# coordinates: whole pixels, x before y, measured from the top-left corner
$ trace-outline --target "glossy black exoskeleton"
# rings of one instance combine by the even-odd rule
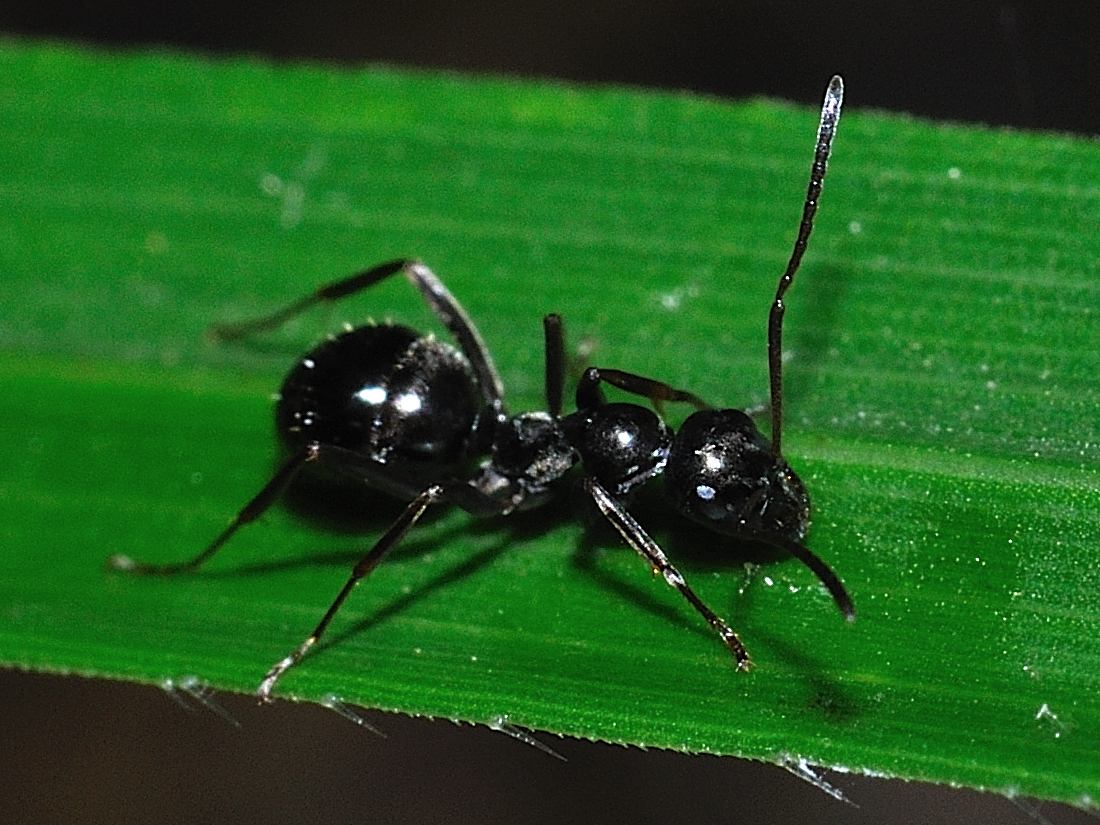
[[[425,478],[443,478],[465,472],[470,455],[477,450],[479,423],[493,419],[498,411],[487,406],[472,375],[469,361],[450,345],[395,324],[358,327],[325,341],[301,359],[284,380],[275,408],[276,429],[284,446],[295,452],[314,442],[352,451],[386,467],[399,495],[419,492]]]
[[[213,333],[224,341],[271,329],[309,307],[352,295],[394,275],[404,275],[457,340],[457,347],[402,326],[386,324],[353,328],[318,345],[297,363],[284,381],[276,408],[277,430],[291,456],[222,533],[194,558],[178,564],[141,564],[121,555],[111,558],[113,568],[144,573],[169,573],[198,568],[238,530],[272,506],[303,467],[331,468],[410,503],[360,561],[310,636],[266,673],[257,694],[267,700],[279,678],[315,645],[353,588],[381,562],[433,504],[449,503],[478,516],[502,515],[544,504],[578,466],[584,490],[627,543],[707,620],[732,652],[740,670],[751,666],[747,652],[733,629],[704,603],[625,506],[636,488],[662,474],[666,497],[678,512],[716,532],[781,548],[804,562],[818,575],[847,619],[855,617],[852,601],[833,571],[802,544],[811,519],[807,491],[780,451],[782,415],[781,338],[784,298],[806,248],[840,111],[843,84],[835,77],[826,94],[803,215],[792,255],[778,286],[768,324],[772,439],[764,438],[749,415],[736,409],[713,409],[695,395],[656,380],[617,370],[589,367],[578,382],[575,411],[563,415],[564,347],[561,318],[551,314],[544,319],[547,411],[509,415],[500,378],[477,329],[445,286],[423,263],[404,259],[385,263],[329,285],[271,315],[246,323],[216,327]],[[685,402],[697,408],[676,433],[649,407],[605,401],[603,383],[649,400],[658,412],[666,402]]]

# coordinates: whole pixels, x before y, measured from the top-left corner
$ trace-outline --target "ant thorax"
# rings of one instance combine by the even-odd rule
[[[665,470],[673,440],[672,431],[654,412],[638,405],[626,403],[605,403],[590,409],[582,409],[562,419],[562,426],[578,453],[586,474],[595,479],[615,496],[624,496]]]
[[[479,474],[471,484],[487,497],[502,503],[506,512],[531,509],[545,503],[551,495],[551,487],[577,463],[579,455],[567,438],[559,419],[546,412],[539,411],[520,414],[497,425],[490,457],[483,464]]]

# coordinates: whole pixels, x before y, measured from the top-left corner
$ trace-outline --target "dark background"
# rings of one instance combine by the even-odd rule
[[[1049,803],[1038,808],[988,795],[835,774],[828,777],[861,808],[841,804],[777,768],[732,760],[633,750],[541,736],[570,760],[565,764],[491,730],[372,713],[368,718],[390,736],[380,740],[327,710],[284,703],[261,709],[244,697],[220,697],[243,727],[236,729],[210,712],[186,713],[162,690],[10,672],[0,675],[0,702],[8,711],[0,757],[0,820],[7,822],[310,822],[314,821],[505,822],[690,822],[1003,823],[1095,821],[1079,812]],[[121,3],[66,4],[7,0],[0,7],[0,33],[70,39],[116,47],[162,46],[218,53],[252,52],[280,60],[317,59],[357,65],[378,62],[683,89],[730,97],[771,95],[816,105],[828,75],[845,74],[847,107],[876,107],[945,119],[1094,134],[1100,131],[1100,108],[1096,107],[1100,3],[886,2],[815,3],[597,2],[576,7],[546,2],[450,4],[418,0],[389,4],[318,2],[300,4],[184,3],[164,7]]]
[[[938,118],[1096,134],[1100,129],[1097,101],[1100,6],[1091,1],[1041,3],[929,0],[917,4],[862,0],[847,2],[728,2],[692,0],[601,0],[575,5],[545,1],[460,3],[414,0],[386,4],[329,0],[305,3],[181,2],[174,4],[5,0],[0,6],[0,31],[111,44],[158,44],[219,53],[253,52],[281,59],[318,59],[355,64],[378,62],[684,89],[731,97],[766,95],[816,103],[824,80],[835,72],[847,77],[847,105],[880,107]]]

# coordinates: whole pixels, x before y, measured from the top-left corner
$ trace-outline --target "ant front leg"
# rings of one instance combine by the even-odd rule
[[[683,596],[720,636],[734,657],[739,670],[746,671],[751,669],[752,663],[746,649],[738,636],[728,623],[707,606],[689,586],[681,573],[673,566],[659,546],[621,504],[593,477],[585,477],[584,489],[591,496],[602,513],[627,543],[649,563],[655,572],[660,573],[666,582]]]
[[[677,389],[657,380],[618,370],[593,367],[589,367],[584,373],[578,384],[576,395],[577,406],[581,409],[592,409],[603,405],[605,401],[602,391],[599,386],[601,382],[609,384],[629,393],[649,399],[658,414],[664,415],[663,402],[682,402],[691,404],[698,410],[711,409],[710,405],[693,393]]]
[[[312,293],[270,314],[243,322],[214,325],[209,332],[215,339],[225,341],[239,339],[260,332],[276,329],[287,321],[314,306],[333,302],[356,294],[400,273],[404,276],[421,295],[431,310],[456,339],[462,352],[469,361],[486,405],[502,416],[504,410],[502,381],[479,331],[462,306],[441,281],[425,264],[415,260],[399,259],[381,264],[319,288]]]

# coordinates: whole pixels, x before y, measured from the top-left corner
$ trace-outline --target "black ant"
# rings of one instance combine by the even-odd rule
[[[316,644],[355,585],[371,572],[433,505],[449,503],[477,516],[503,515],[545,504],[573,466],[582,466],[584,490],[626,542],[691,603],[721,637],[742,671],[752,666],[747,652],[734,630],[696,595],[676,568],[623,504],[639,486],[663,473],[666,496],[678,512],[724,535],[781,548],[803,562],[819,577],[846,618],[854,619],[854,605],[836,574],[801,543],[810,523],[810,503],[804,486],[782,455],[781,335],[785,296],[807,246],[840,111],[843,91],[841,77],[833,77],[826,92],[803,213],[792,256],[778,285],[768,324],[772,440],[764,438],[746,411],[713,409],[695,395],[656,380],[617,370],[589,367],[578,381],[575,412],[563,415],[564,339],[560,317],[552,314],[544,318],[546,411],[509,415],[504,404],[502,382],[477,329],[457,301],[427,265],[413,260],[390,261],[326,286],[266,317],[212,329],[217,339],[235,339],[275,328],[307,308],[353,295],[395,275],[405,275],[457,341],[459,348],[390,323],[353,328],[318,345],[296,364],[283,383],[275,411],[278,433],[291,455],[224,531],[193,559],[173,564],[144,564],[118,554],[109,560],[113,569],[164,575],[195,569],[220,549],[238,529],[266,512],[307,464],[350,472],[374,489],[411,502],[354,567],[346,583],[307,639],[268,671],[257,691],[267,701],[278,679]],[[628,403],[607,403],[601,387],[604,383],[649,400],[658,411],[664,402],[687,402],[697,408],[675,434],[651,409]],[[469,476],[469,462],[485,456],[476,472]]]

